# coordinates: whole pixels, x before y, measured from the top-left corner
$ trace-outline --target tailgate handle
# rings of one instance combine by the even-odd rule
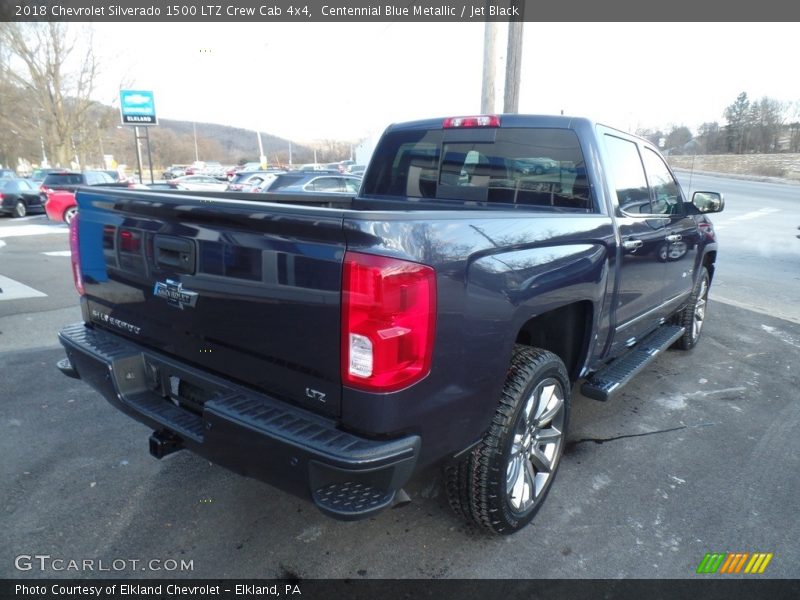
[[[193,240],[157,234],[154,238],[154,250],[156,266],[165,267],[179,273],[189,274],[193,274],[195,270],[195,245]]]

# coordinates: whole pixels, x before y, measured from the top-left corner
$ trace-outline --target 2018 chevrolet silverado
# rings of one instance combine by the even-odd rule
[[[659,151],[646,141],[585,119],[522,115],[479,115],[390,125],[378,144],[358,194],[353,197],[320,194],[255,196],[230,193],[146,192],[84,187],[78,194],[79,216],[71,225],[72,268],[84,319],[59,333],[67,356],[58,365],[65,374],[83,379],[120,410],[153,429],[149,450],[158,458],[185,447],[221,465],[311,499],[325,514],[344,519],[363,518],[391,505],[413,473],[435,464],[443,465],[447,495],[455,512],[494,533],[515,533],[531,520],[551,487],[564,448],[574,385],[590,398],[605,400],[666,347],[693,348],[701,334],[717,253],[715,233],[707,214],[723,210],[721,194],[697,191],[689,202]]]

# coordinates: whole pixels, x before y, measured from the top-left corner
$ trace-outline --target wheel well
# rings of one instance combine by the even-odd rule
[[[578,378],[581,359],[585,354],[589,339],[592,313],[592,304],[586,300],[564,306],[536,316],[525,323],[518,333],[516,343],[548,350],[559,356],[564,363],[570,376],[573,381]]]

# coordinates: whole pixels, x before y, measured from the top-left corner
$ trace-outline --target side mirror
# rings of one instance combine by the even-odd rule
[[[693,205],[698,209],[700,213],[712,213],[721,212],[724,207],[724,200],[722,194],[716,192],[698,191],[693,193],[692,201]]]

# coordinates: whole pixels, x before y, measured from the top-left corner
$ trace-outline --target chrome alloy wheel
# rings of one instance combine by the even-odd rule
[[[701,285],[695,305],[692,323],[692,340],[696,341],[700,334],[704,322],[707,304],[708,286],[708,281],[706,277],[701,280]]]
[[[515,429],[507,465],[506,480],[506,489],[509,506],[516,514],[528,512],[543,495],[556,469],[564,441],[564,424],[565,418],[564,401],[565,395],[561,384],[555,378],[547,378],[536,386],[526,401]]]

